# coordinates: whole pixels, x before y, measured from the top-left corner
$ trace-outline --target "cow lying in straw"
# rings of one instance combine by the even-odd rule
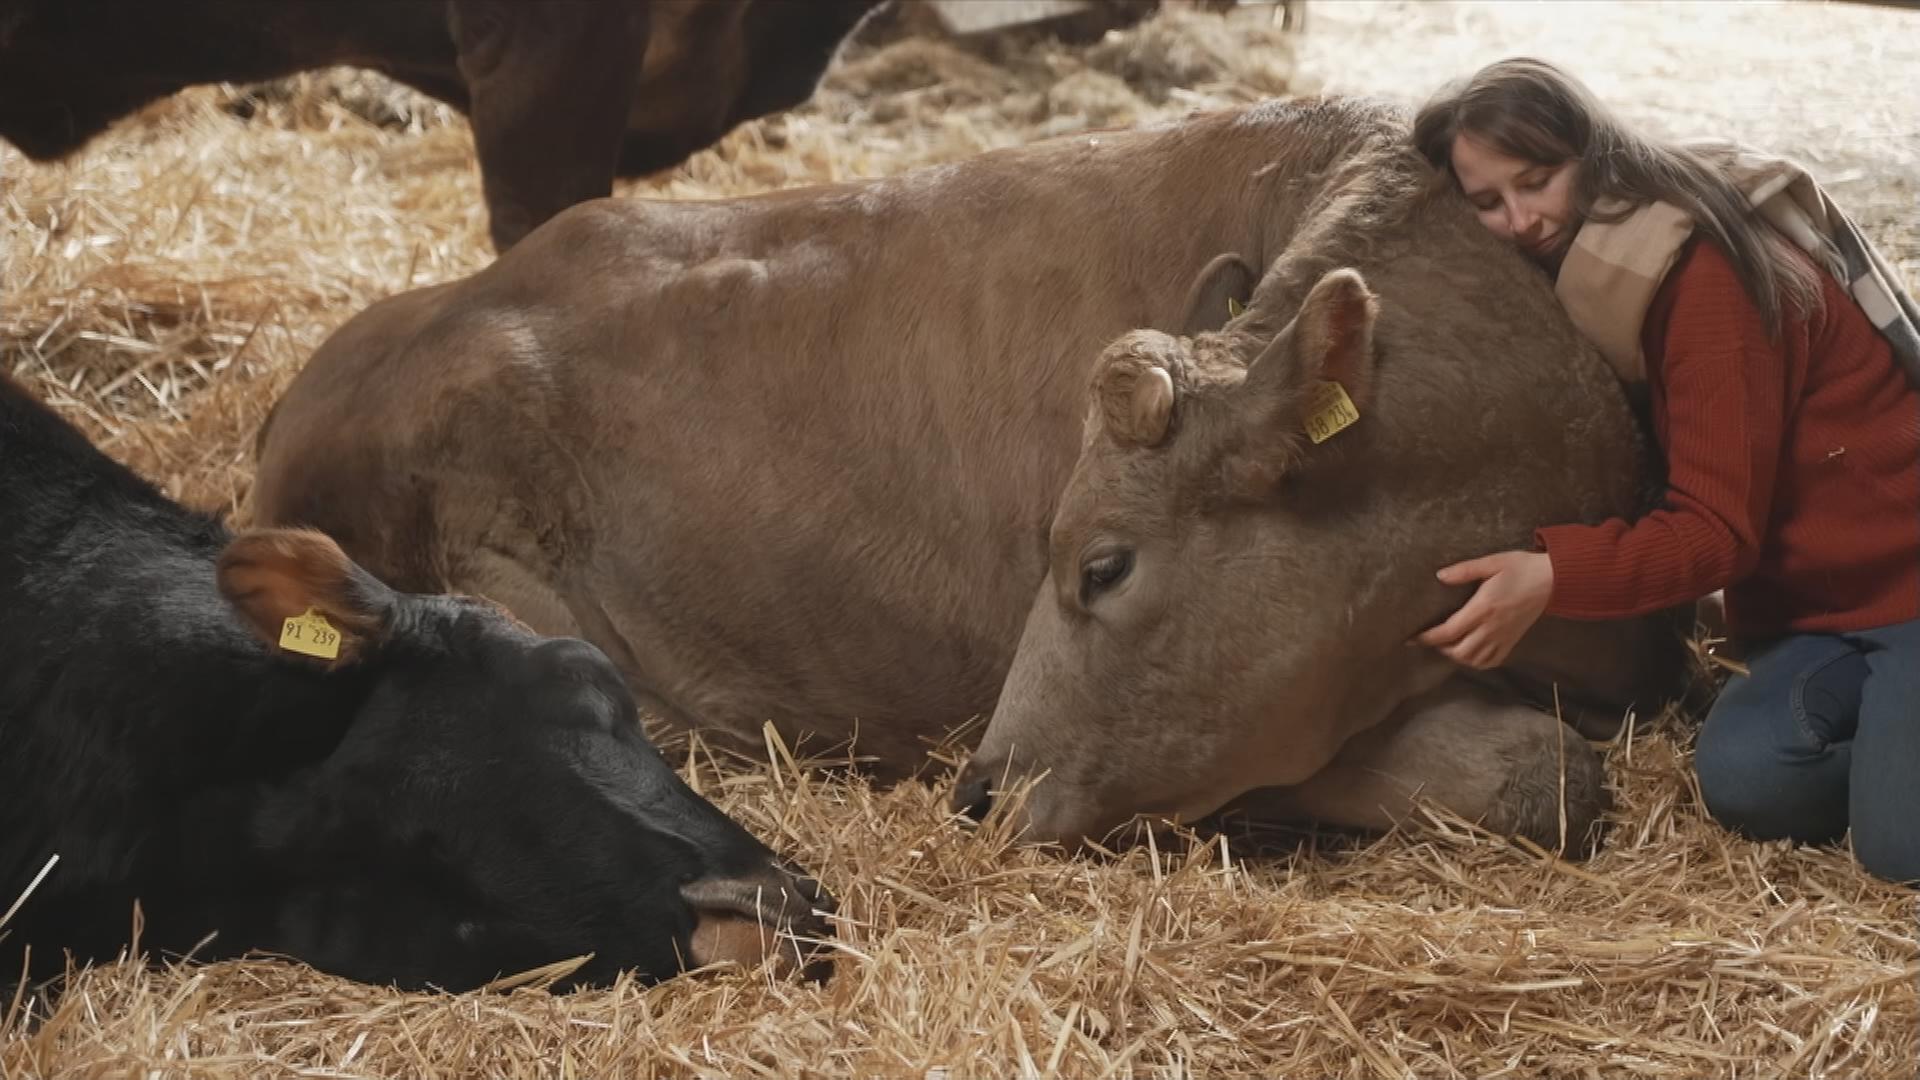
[[[1021,818],[1035,838],[1097,837],[1137,812],[1195,817],[1260,788],[1287,814],[1370,827],[1398,820],[1421,791],[1497,829],[1578,848],[1607,803],[1595,754],[1574,731],[1406,642],[1463,599],[1432,573],[1452,559],[1523,542],[1536,521],[1601,519],[1639,506],[1648,458],[1619,385],[1566,322],[1541,275],[1430,190],[1396,112],[1362,101],[1266,104],[1147,129],[1074,136],[885,179],[707,203],[597,201],[561,215],[498,264],[464,281],[386,299],[346,324],[314,355],[261,434],[256,510],[267,521],[324,527],[369,565],[414,589],[461,589],[494,597],[546,632],[582,635],[605,649],[648,704],[681,723],[750,738],[769,720],[788,738],[850,739],[882,771],[910,771],[944,732],[993,713],[956,802],[978,812],[1003,783],[1038,776]],[[1667,691],[1683,649],[1666,622],[1543,625],[1515,655],[1505,682],[1612,714]]]
[[[65,958],[110,961],[134,936],[153,953],[224,957],[256,948],[293,955],[325,970],[367,981],[458,988],[585,956],[564,982],[611,982],[622,970],[660,978],[692,964],[793,954],[786,928],[808,938],[826,930],[813,908],[832,901],[682,782],[641,734],[631,696],[603,653],[584,642],[541,639],[482,601],[396,594],[314,533],[270,529],[233,536],[213,521],[183,510],[102,453],[18,385],[0,374],[0,781],[0,981],[59,973]]]

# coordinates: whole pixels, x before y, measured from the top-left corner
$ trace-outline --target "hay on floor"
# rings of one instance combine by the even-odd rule
[[[1846,852],[1741,842],[1707,822],[1689,777],[1690,719],[1640,716],[1607,753],[1619,805],[1608,847],[1590,863],[1570,864],[1483,834],[1443,813],[1388,837],[1226,833],[1143,846],[1112,858],[1064,858],[952,820],[939,779],[883,790],[823,767],[721,762],[679,739],[670,746],[710,798],[823,878],[841,899],[837,977],[821,987],[741,971],[553,998],[537,988],[457,996],[396,994],[267,959],[151,970],[114,964],[81,973],[50,1015],[31,999],[0,995],[0,1075],[39,1076],[910,1076],[1279,1074],[1309,1076],[1913,1075],[1920,967],[1913,894],[1863,876]],[[116,455],[183,500],[246,520],[252,433],[306,356],[341,322],[381,295],[469,273],[490,259],[470,140],[459,115],[368,74],[332,70],[257,88],[199,88],[153,106],[65,165],[35,166],[0,148],[0,361]],[[1920,15],[1860,5],[1321,3],[1304,39],[1283,38],[1263,7],[1219,16],[1171,14],[1082,46],[1019,33],[982,46],[913,38],[850,51],[809,106],[744,127],[672,173],[621,186],[623,194],[690,199],[889,172],[1090,126],[1136,123],[1287,92],[1366,91],[1416,101],[1442,80],[1497,56],[1528,51],[1572,63],[1631,118],[1677,134],[1729,133],[1809,160],[1910,278],[1920,278],[1914,165],[1920,158]]]

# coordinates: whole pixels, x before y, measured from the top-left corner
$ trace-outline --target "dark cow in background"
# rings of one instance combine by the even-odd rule
[[[604,984],[624,969],[659,978],[691,965],[795,953],[779,931],[817,938],[832,900],[684,784],[642,735],[631,694],[602,652],[581,640],[542,639],[485,601],[394,593],[314,532],[264,530],[233,536],[213,520],[184,510],[104,455],[17,384],[0,375],[0,912],[59,856],[0,935],[0,978],[12,984],[29,949],[34,977],[59,972],[65,950],[81,961],[110,959],[128,942],[138,901],[146,949],[210,958],[268,949],[357,980],[456,989],[582,954],[594,955],[569,981]]]
[[[0,0],[0,135],[37,161],[62,158],[143,105],[198,83],[260,81],[328,65],[372,68],[465,111],[471,118],[495,246],[503,251],[551,215],[579,201],[609,194],[614,176],[637,176],[673,167],[744,122],[807,100],[843,39],[879,0],[297,0]]]
[[[1567,320],[1541,273],[1482,229],[1406,146],[1405,119],[1374,102],[1333,100],[1263,104],[1135,130],[1076,135],[876,180],[715,201],[598,200],[567,211],[476,276],[384,299],[339,328],[296,377],[263,432],[253,506],[261,522],[318,526],[397,583],[487,594],[542,629],[592,639],[664,716],[752,740],[769,721],[790,739],[849,740],[886,772],[911,771],[948,731],[993,714],[958,801],[978,811],[1005,782],[1041,776],[1024,808],[1036,839],[1097,837],[1137,812],[1195,818],[1252,789],[1283,787],[1285,814],[1366,827],[1391,823],[1420,791],[1496,829],[1579,849],[1606,803],[1598,758],[1577,732],[1406,642],[1463,601],[1433,570],[1459,558],[1525,543],[1537,521],[1604,519],[1642,506],[1648,457],[1620,384]],[[1671,626],[1654,619],[1608,625],[1544,621],[1513,656],[1508,674],[1536,699],[1592,705],[1601,732],[1677,683],[1685,650]],[[1359,418],[1321,443],[1306,437],[1342,404]]]

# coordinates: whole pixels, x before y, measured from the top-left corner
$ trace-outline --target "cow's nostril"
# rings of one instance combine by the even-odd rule
[[[956,783],[951,803],[952,807],[977,823],[983,821],[992,808],[992,794],[989,788],[988,778],[983,774],[963,774]]]
[[[801,897],[812,909],[823,915],[832,915],[838,912],[838,900],[814,877],[795,873],[791,878]]]

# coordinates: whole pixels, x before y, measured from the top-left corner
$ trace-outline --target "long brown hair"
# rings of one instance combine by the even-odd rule
[[[1822,292],[1817,270],[1784,238],[1750,212],[1746,197],[1711,159],[1688,148],[1652,139],[1631,131],[1578,79],[1545,61],[1522,57],[1500,61],[1441,89],[1418,111],[1413,130],[1414,145],[1429,162],[1452,177],[1451,150],[1456,136],[1466,132],[1506,156],[1549,167],[1576,162],[1573,203],[1578,220],[1617,221],[1656,199],[1681,209],[1728,254],[1745,289],[1777,339],[1789,306],[1802,315],[1817,310]],[[1604,213],[1595,204],[1607,196],[1624,202],[1625,206]]]

